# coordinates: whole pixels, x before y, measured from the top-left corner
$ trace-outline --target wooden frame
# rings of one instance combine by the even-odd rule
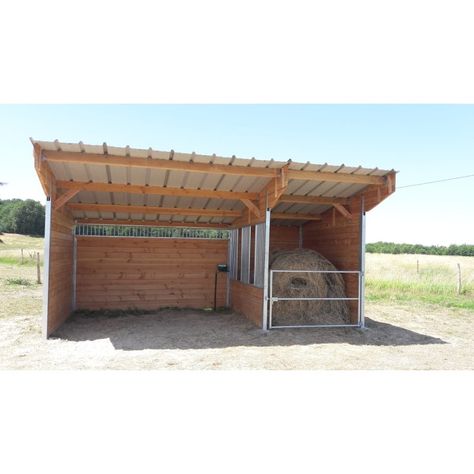
[[[105,144],[95,153],[87,153],[83,144],[78,147],[52,143],[33,142],[35,168],[48,200],[45,248],[45,289],[46,314],[52,315],[49,326],[43,327],[46,335],[66,318],[69,302],[75,307],[75,293],[70,294],[69,287],[81,288],[81,283],[76,283],[76,273],[81,276],[82,286],[89,287],[91,299],[81,299],[84,304],[103,304],[95,299],[102,290],[109,293],[103,301],[110,306],[122,303],[122,289],[137,285],[128,302],[146,305],[169,303],[156,298],[153,280],[158,274],[161,288],[180,291],[168,298],[178,304],[191,293],[198,302],[202,285],[214,281],[215,266],[226,259],[222,250],[205,279],[200,275],[202,263],[213,258],[205,243],[198,252],[194,243],[183,250],[180,244],[173,248],[174,254],[155,240],[141,240],[140,245],[148,247],[137,253],[133,243],[128,250],[120,238],[112,242],[103,240],[100,250],[93,248],[77,268],[71,230],[74,223],[80,224],[231,229],[265,222],[265,288],[253,292],[249,285],[240,285],[241,312],[265,329],[267,324],[269,255],[270,249],[284,249],[291,245],[302,247],[303,233],[305,246],[326,254],[340,267],[353,266],[363,251],[363,237],[359,238],[360,204],[362,199],[362,215],[395,191],[396,172],[387,172],[385,176],[370,175],[376,170],[355,170],[363,174],[289,169],[292,165],[247,162],[246,167],[239,164],[197,163],[192,155],[180,155],[185,162],[173,159],[174,153],[159,153],[160,159],[151,158],[153,151],[148,151],[148,157],[132,157],[128,146],[121,151],[127,156],[112,155]],[[232,209],[199,209],[194,201],[191,208],[138,205],[108,204],[117,200],[102,196],[82,200],[79,192],[124,193],[128,195],[189,197],[232,201]],[[224,182],[221,186],[228,190],[188,188],[184,177],[186,173],[200,173],[193,185],[210,174],[219,175],[214,182],[227,175],[256,178],[239,181],[234,190]],[[340,183],[361,185],[359,192],[353,192],[354,187],[345,186],[331,187],[338,196],[288,195],[290,179],[315,183],[299,189],[313,188],[315,193],[320,192],[319,183]],[[183,187],[173,187],[136,184],[145,182],[144,173],[137,179],[131,171],[135,169],[173,171],[178,175],[157,183],[183,183]],[[73,222],[70,211],[82,211],[134,214],[141,219],[77,218]],[[63,174],[62,163],[89,165],[90,177],[108,182],[56,180],[56,176],[77,178],[81,167],[70,166],[71,175]],[[109,273],[117,286],[110,291],[110,282],[96,288],[97,274],[108,261],[112,269]],[[298,204],[314,206],[311,212],[272,212],[279,203]],[[130,184],[111,183],[111,173],[105,174],[105,168],[121,167]],[[273,243],[269,240],[271,220],[306,221],[295,233],[295,226],[274,225]],[[174,222],[175,215],[187,220],[216,217],[219,221],[232,219],[232,223]],[[189,281],[181,287],[181,268],[193,266]],[[164,173],[150,172],[148,182],[163,178]],[[173,281],[168,281],[169,270],[178,270]],[[316,205],[325,211],[315,215]],[[227,296],[233,287],[228,280]],[[67,152],[60,148],[72,149],[79,151]],[[84,248],[96,245],[89,242]],[[129,229],[131,234],[140,233]],[[246,192],[245,187],[255,192]],[[85,285],[86,278],[92,281]]]
[[[63,189],[83,191],[112,192],[120,192],[145,195],[158,195],[188,197],[197,197],[223,199],[236,200],[254,200],[258,199],[258,193],[210,190],[204,189],[197,189],[155,186],[146,186],[126,184],[118,184],[90,182],[57,181],[57,187]]]
[[[383,185],[387,184],[385,178],[380,176],[364,175],[298,170],[289,169],[288,165],[281,168],[265,168],[245,166],[224,165],[220,164],[189,162],[170,160],[132,157],[104,154],[97,154],[74,152],[52,151],[48,150],[43,152],[47,161],[55,162],[97,165],[112,165],[116,166],[180,171],[217,174],[226,174],[267,178],[283,177],[286,182],[290,179],[316,181],[324,181],[346,183]]]
[[[203,209],[168,208],[156,206],[141,206],[127,205],[105,204],[75,203],[70,203],[66,206],[72,210],[92,211],[103,212],[135,213],[169,215],[197,216],[216,217],[238,217],[242,215],[240,211],[225,210]]]

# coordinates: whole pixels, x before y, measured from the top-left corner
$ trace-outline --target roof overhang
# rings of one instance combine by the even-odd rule
[[[320,219],[323,212],[333,208],[348,218],[352,217],[349,206],[352,198],[368,190],[377,190],[381,200],[395,191],[395,171],[311,163],[283,162],[187,153],[168,152],[146,149],[90,145],[31,140],[34,148],[35,167],[46,195],[52,199],[54,210],[67,210],[77,222],[132,223],[137,224],[233,227],[264,221],[265,208],[271,208],[274,222],[282,224],[297,224]]]

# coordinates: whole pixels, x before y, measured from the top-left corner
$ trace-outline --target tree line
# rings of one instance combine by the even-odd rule
[[[377,242],[375,243],[370,243],[366,244],[366,252],[371,253],[400,254],[415,254],[438,255],[469,256],[474,256],[474,245],[463,244],[459,245],[454,244],[447,246],[427,246],[419,244],[409,244],[401,243],[401,244],[390,242]]]
[[[24,200],[18,199],[10,199],[6,200],[0,200],[0,232],[15,233],[19,234],[40,236],[44,235],[45,207],[40,203],[31,199]]]

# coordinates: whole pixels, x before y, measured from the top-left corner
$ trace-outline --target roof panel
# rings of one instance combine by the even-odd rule
[[[50,162],[51,169],[57,180],[103,183],[162,186],[191,189],[202,189],[258,193],[264,189],[270,179],[249,176],[212,173],[199,173],[175,170],[169,171],[157,169],[112,165]],[[271,159],[260,160],[255,158],[231,157],[146,149],[100,145],[39,141],[31,140],[44,150],[91,154],[115,156],[156,160],[173,160],[179,162],[211,163],[254,168],[280,168],[288,164],[290,169],[295,170],[320,171],[345,174],[383,176],[391,171],[355,166],[335,165],[278,161]],[[73,198],[72,202],[108,203],[203,209],[203,208],[242,209],[244,204],[237,200],[231,200],[151,195],[136,195],[128,193],[92,192],[82,191]],[[307,181],[291,179],[285,193],[289,194],[337,197],[349,197],[363,190],[368,185],[346,183]],[[275,209],[280,212],[320,212],[330,207],[301,204],[281,203]],[[198,220],[202,222],[232,222],[233,218],[211,218],[202,216]],[[128,218],[128,213],[115,213],[115,218]],[[153,220],[155,216],[138,214],[140,219],[144,217],[148,220]],[[182,216],[166,216],[165,220],[178,218],[183,220]],[[75,216],[86,215],[81,211],[74,211]],[[184,220],[195,219],[192,215]],[[113,213],[100,213],[109,216]],[[283,219],[283,225],[289,225]],[[95,216],[99,213],[91,212]]]

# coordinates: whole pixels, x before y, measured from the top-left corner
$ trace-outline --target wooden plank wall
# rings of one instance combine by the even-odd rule
[[[242,283],[233,279],[231,282],[232,308],[260,327],[262,326],[263,293],[263,289],[247,284]]]
[[[270,230],[270,254],[275,251],[284,250],[291,250],[299,248],[299,226],[283,226],[271,225]]]
[[[47,312],[44,331],[47,338],[50,335],[69,317],[73,310],[73,233],[72,229],[74,224],[72,219],[62,212],[51,210],[51,223],[49,259],[48,295]]]
[[[227,263],[228,240],[145,238],[93,237],[77,237],[77,309],[84,309],[157,309],[162,307],[197,308],[214,307],[214,281],[217,263]],[[226,306],[227,273],[218,273],[217,307]]]
[[[353,215],[352,220],[349,220],[333,209],[326,211],[323,215],[322,221],[314,221],[303,226],[303,247],[318,251],[340,270],[360,270],[360,210],[361,202],[359,197],[351,203],[350,210]],[[358,280],[355,275],[345,276],[346,286],[346,292],[348,297],[358,297]],[[357,301],[350,302],[351,312],[351,322],[357,323]]]

